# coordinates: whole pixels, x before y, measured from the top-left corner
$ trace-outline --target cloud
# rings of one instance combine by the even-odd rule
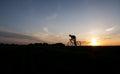
[[[108,28],[104,31],[111,31],[115,29],[115,27],[111,27],[109,28]]]
[[[38,38],[39,38],[44,41],[48,43],[56,43],[60,42],[65,43],[67,39],[64,37],[67,36],[63,33],[58,33],[56,34],[49,31],[50,32],[43,33],[45,32],[40,32],[33,35]]]
[[[101,35],[101,39],[108,40],[116,39],[120,38],[120,33],[119,35],[120,32],[119,27],[114,27],[116,26],[108,28],[107,28],[103,34]]]
[[[47,32],[48,33],[40,32],[33,35],[37,38],[39,38],[44,41],[48,43],[52,43],[53,42],[52,39],[53,38],[52,34],[51,34]]]
[[[113,27],[111,27],[105,30],[108,32],[105,32],[106,37],[107,36],[114,37],[118,37],[120,33],[120,30],[118,25],[117,27],[115,26]],[[111,31],[112,31],[112,32],[111,33]]]
[[[44,32],[48,32],[48,28],[46,27],[44,27],[43,30]]]
[[[24,43],[22,44],[26,43],[37,42],[45,42],[33,36],[27,35],[16,33],[4,31],[0,31],[0,42],[1,42],[5,43],[3,42],[8,43]]]
[[[58,37],[62,37],[64,34],[63,33],[59,33],[55,36]]]
[[[57,18],[58,14],[57,13],[53,13],[55,14],[49,15],[50,16],[46,17],[46,20],[53,20]]]

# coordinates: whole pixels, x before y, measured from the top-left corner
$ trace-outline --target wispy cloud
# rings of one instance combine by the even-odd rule
[[[120,33],[119,35],[120,31],[118,28],[120,27],[116,27],[114,26],[106,29],[105,28],[105,32],[101,35],[101,39],[105,40],[109,40],[116,39],[120,37]]]
[[[104,31],[112,31],[116,28],[114,27],[109,27],[111,28],[108,28]]]
[[[57,18],[58,14],[57,13],[53,13],[55,14],[52,14],[46,17],[46,20],[53,20]]]
[[[34,36],[41,39],[42,40],[48,43],[56,43],[60,42],[65,43],[65,41],[68,39],[65,39],[65,34],[60,32],[56,34],[51,32],[50,29],[49,31],[47,27],[44,27],[43,30],[43,32],[36,33],[32,36]],[[46,31],[47,29],[47,33]]]
[[[46,27],[44,27],[43,30],[44,32],[48,32],[48,28]]]
[[[3,42],[8,43],[20,43],[24,44],[25,43],[38,42],[45,42],[33,36],[22,34],[10,32],[4,31],[0,31],[0,42],[1,42],[5,43]]]

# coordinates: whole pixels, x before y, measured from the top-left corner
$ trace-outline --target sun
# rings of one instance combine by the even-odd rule
[[[98,39],[93,38],[91,41],[90,45],[95,46],[99,45],[98,41],[96,40]]]

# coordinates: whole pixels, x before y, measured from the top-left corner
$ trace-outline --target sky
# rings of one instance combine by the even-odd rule
[[[38,42],[43,43],[41,42],[54,43],[62,43],[66,44],[69,40],[69,34],[77,35],[76,36],[78,41],[85,41],[90,42],[91,39],[94,38],[102,45],[120,45],[120,16],[119,18],[120,10],[120,1],[118,0],[0,0],[0,43],[15,43],[19,44],[34,43]],[[83,45],[88,45],[87,43],[83,43]]]

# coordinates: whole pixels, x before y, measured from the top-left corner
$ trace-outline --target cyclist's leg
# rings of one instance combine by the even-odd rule
[[[74,39],[74,45],[77,46],[76,39]]]
[[[72,40],[70,41],[74,47],[74,39],[70,39]]]
[[[69,39],[71,43],[72,43],[72,39]]]
[[[73,39],[68,39],[71,41],[67,43],[69,44],[67,45],[71,46],[74,46],[74,42]]]

